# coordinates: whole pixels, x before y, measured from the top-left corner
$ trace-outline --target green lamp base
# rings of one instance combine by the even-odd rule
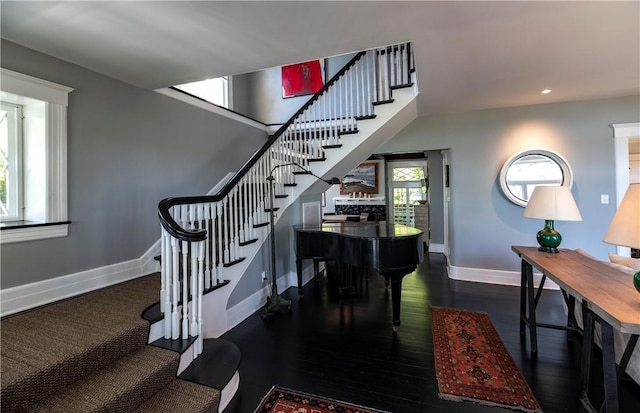
[[[640,271],[639,271],[635,273],[633,279],[633,283],[637,291],[640,293]]]
[[[554,220],[545,220],[545,227],[537,233],[537,240],[540,246],[538,249],[541,251],[549,253],[557,253],[560,251],[556,248],[560,245],[562,238],[559,232],[554,229]]]

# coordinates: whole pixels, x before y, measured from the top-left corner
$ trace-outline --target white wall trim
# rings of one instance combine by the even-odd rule
[[[493,284],[516,286],[520,286],[520,280],[521,276],[520,272],[512,271],[495,270],[449,266],[448,270],[449,278],[456,280],[464,281],[479,282]],[[545,282],[544,288],[558,290],[559,288],[555,283],[547,279]],[[538,272],[534,272],[534,285],[538,288],[542,274]]]
[[[0,244],[5,244],[29,241],[52,238],[63,237],[68,236],[68,224],[58,224],[41,226],[27,227],[19,227],[15,228],[7,227],[0,231]]]
[[[154,90],[159,93],[208,111],[237,121],[242,123],[262,130],[267,132],[267,125],[241,115],[232,111],[190,96],[182,92],[169,88],[162,88]]]
[[[445,253],[445,246],[446,245],[442,244],[429,243],[428,252],[433,253]]]
[[[613,129],[614,147],[615,186],[616,190],[616,206],[619,206],[625,194],[630,183],[629,168],[629,138],[636,137],[640,137],[640,121],[635,123],[613,124],[609,125]],[[626,256],[630,256],[630,248],[617,246],[616,251],[618,255]]]
[[[0,75],[2,78],[2,91],[60,105],[64,106],[68,106],[68,95],[75,89],[62,85],[13,71],[4,68],[0,68]]]
[[[239,324],[254,313],[259,310],[265,305],[267,297],[269,293],[268,286],[264,287],[227,310],[227,329],[230,330]],[[297,276],[296,272],[290,272],[277,279],[278,285],[278,291],[282,292],[290,288],[297,289]],[[303,271],[303,285],[313,279],[313,266],[307,266]],[[296,292],[292,304],[295,307],[297,300],[297,290]]]
[[[142,274],[148,274],[160,271],[160,263],[154,257],[161,255],[161,239],[159,239],[144,253],[140,259],[139,258],[142,271]]]
[[[115,264],[37,282],[0,290],[1,316],[5,316],[78,295],[143,276],[147,274],[143,271],[142,258]]]
[[[265,304],[268,293],[266,287],[262,288],[227,310],[227,329],[230,330],[239,324],[252,314],[260,309]]]

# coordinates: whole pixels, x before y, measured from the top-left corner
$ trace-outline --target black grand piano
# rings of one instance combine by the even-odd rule
[[[301,294],[302,280],[302,263],[304,259],[330,259],[350,265],[365,268],[373,268],[387,279],[391,285],[393,320],[393,330],[395,334],[400,324],[400,307],[402,280],[404,276],[414,271],[423,258],[423,234],[421,230],[403,225],[380,222],[340,222],[338,223],[324,223],[320,226],[308,226],[298,225],[294,226],[296,259],[299,294]]]

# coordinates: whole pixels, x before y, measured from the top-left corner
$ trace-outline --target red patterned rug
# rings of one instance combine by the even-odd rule
[[[440,397],[447,400],[458,401],[473,401],[483,405],[504,407],[527,412],[543,412],[526,381],[518,369],[486,313],[475,312],[456,309],[431,307],[436,374]]]
[[[390,413],[383,411],[334,400],[292,390],[274,386],[262,400],[254,413]]]

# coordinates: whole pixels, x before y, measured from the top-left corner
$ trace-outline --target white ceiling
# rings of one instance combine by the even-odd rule
[[[94,1],[34,2],[1,0],[1,31],[3,38],[132,84],[151,89],[212,77],[251,72],[266,68],[407,41],[414,42],[420,94],[418,107],[422,115],[552,102],[635,95],[640,94],[640,2],[624,2],[515,2],[440,2],[418,1],[338,2],[316,1],[275,2],[163,1],[98,2]],[[539,92],[546,87],[554,91],[544,96]]]

